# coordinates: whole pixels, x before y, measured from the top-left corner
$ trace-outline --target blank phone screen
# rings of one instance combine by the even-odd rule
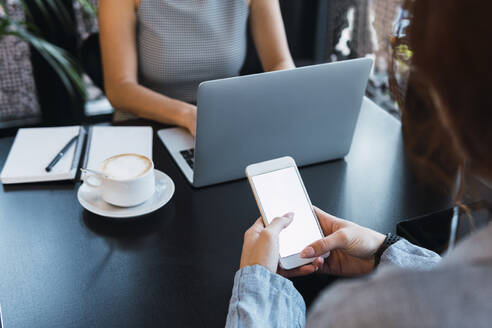
[[[276,217],[281,216],[289,212],[294,212],[294,217],[293,222],[280,233],[279,249],[281,257],[286,257],[300,252],[308,245],[322,237],[308,199],[301,184],[300,178],[297,173],[294,167],[287,168],[251,177],[258,198],[265,216],[265,220],[269,223]]]

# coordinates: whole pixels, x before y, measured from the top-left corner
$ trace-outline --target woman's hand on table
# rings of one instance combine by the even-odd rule
[[[342,275],[346,276],[366,274],[373,271],[375,263],[374,255],[385,240],[385,235],[370,229],[342,219],[337,218],[315,207],[314,208],[322,229],[326,237],[315,242],[308,246],[301,252],[301,256],[306,258],[323,256],[329,252],[329,256],[325,258],[319,272],[336,275]]]
[[[183,125],[194,137],[196,134],[196,126],[197,112],[197,108],[195,105],[184,103],[185,107],[186,106],[183,110],[184,114],[184,120]]]

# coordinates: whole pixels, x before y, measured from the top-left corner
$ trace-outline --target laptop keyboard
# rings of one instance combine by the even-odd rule
[[[186,150],[184,150],[180,151],[180,153],[186,161],[190,167],[192,169],[193,169],[194,163],[194,148]]]

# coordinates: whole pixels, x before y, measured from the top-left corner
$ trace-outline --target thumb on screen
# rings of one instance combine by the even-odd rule
[[[265,228],[268,230],[273,233],[278,234],[279,234],[281,230],[285,229],[293,220],[294,216],[294,212],[290,212],[281,217],[277,217]]]

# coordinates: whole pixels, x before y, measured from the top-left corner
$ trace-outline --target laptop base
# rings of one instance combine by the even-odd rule
[[[195,141],[192,135],[182,128],[168,128],[159,130],[157,133],[160,139],[190,184],[193,184],[193,179],[192,158],[190,154],[194,148]]]

